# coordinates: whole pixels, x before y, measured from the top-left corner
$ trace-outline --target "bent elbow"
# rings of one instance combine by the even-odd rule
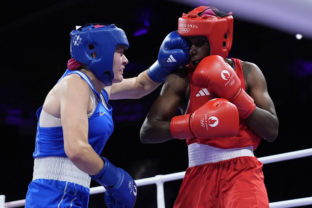
[[[146,118],[140,130],[140,139],[141,143],[146,144],[162,143],[172,139],[170,131],[170,122],[166,121],[161,121],[155,118],[151,119]]]
[[[161,130],[160,131],[152,128],[150,125],[143,125],[140,130],[140,139],[141,143],[146,144],[162,143],[163,142],[167,140],[164,140],[162,135],[160,134],[159,134]]]
[[[140,132],[140,139],[141,143],[146,144],[151,143],[150,140],[152,135],[152,131],[151,130],[153,129],[152,126],[147,118],[146,118],[141,127]]]
[[[82,144],[83,145],[77,144],[70,146],[65,146],[65,152],[68,158],[73,162],[77,162],[82,160],[84,156],[83,156],[85,151],[86,153],[87,149],[87,146]]]
[[[265,140],[271,143],[272,142],[273,142],[277,139],[277,135],[275,136],[271,135],[273,136],[270,136],[264,137]]]
[[[141,143],[146,144],[150,143],[149,142],[148,139],[149,141],[148,137],[149,138],[146,132],[146,127],[142,126],[140,130],[140,139]]]
[[[278,135],[278,128],[272,130],[268,133],[270,134],[268,134],[264,137],[263,137],[266,141],[271,142],[273,142],[277,139]]]
[[[279,131],[279,122],[277,118],[276,116],[276,119],[273,120],[273,122],[271,122],[271,126],[270,124],[265,132],[267,133],[261,137],[265,139],[265,140],[269,142],[273,142],[277,139]]]

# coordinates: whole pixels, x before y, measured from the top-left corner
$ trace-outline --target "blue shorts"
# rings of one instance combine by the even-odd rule
[[[83,208],[87,208],[89,201],[90,189],[80,185],[73,183],[62,181],[43,179],[36,179],[29,184],[27,193],[26,198],[25,208]]]

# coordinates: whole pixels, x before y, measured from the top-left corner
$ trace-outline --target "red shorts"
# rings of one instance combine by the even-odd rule
[[[177,198],[174,205],[174,208],[269,208],[269,203],[266,188],[264,184],[264,178],[262,170],[262,163],[255,157],[240,157],[219,162],[206,164],[188,168],[184,178]]]

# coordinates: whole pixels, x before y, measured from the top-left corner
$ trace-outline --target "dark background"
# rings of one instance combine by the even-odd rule
[[[0,124],[1,140],[0,151],[1,167],[0,194],[6,195],[6,201],[24,199],[28,184],[31,180],[32,176],[34,142],[36,123],[35,111],[42,103],[47,93],[65,70],[67,61],[70,57],[69,50],[69,32],[77,25],[93,22],[114,23],[126,31],[131,46],[125,53],[130,62],[123,76],[128,77],[135,76],[154,62],[160,45],[166,34],[176,29],[178,16],[194,7],[163,0],[110,2],[91,0],[53,0],[43,1],[3,2],[0,23],[1,68],[0,97]],[[310,133],[311,126],[312,59],[311,55],[312,43],[310,38],[296,39],[294,35],[236,18],[234,25],[234,38],[231,56],[256,63],[262,70],[267,80],[269,92],[274,102],[280,122],[279,138],[273,143],[262,142],[255,153],[259,157],[309,148],[312,144]],[[103,152],[112,162],[128,171],[136,179],[183,171],[187,168],[187,157],[186,144],[182,141],[172,141],[162,144],[148,145],[139,143],[139,129],[151,104],[159,93],[159,89],[140,100],[124,100],[111,102],[114,108],[115,130]],[[283,162],[263,166],[270,202],[312,196],[311,158],[304,158]],[[136,207],[156,207],[156,189],[155,185],[138,188],[138,198]],[[165,183],[166,207],[172,207],[182,180]],[[90,197],[90,207],[104,207],[103,194]],[[137,31],[144,29],[148,33],[141,35],[135,35]],[[91,186],[98,186],[93,182]]]

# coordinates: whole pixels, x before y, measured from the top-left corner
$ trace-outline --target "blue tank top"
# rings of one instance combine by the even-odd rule
[[[83,72],[77,71],[71,71],[67,70],[64,74],[59,81],[64,77],[71,74],[77,74],[87,83],[98,98],[99,101],[93,113],[88,120],[89,125],[88,138],[89,143],[97,153],[100,155],[107,141],[113,132],[114,126],[112,118],[112,107],[108,103],[108,95],[106,91],[102,89],[101,93],[108,107],[107,109],[102,103],[100,96],[94,87],[92,83],[88,77]],[[35,148],[33,155],[34,158],[39,157],[56,156],[67,157],[64,149],[63,132],[61,126],[55,127],[40,127],[39,122],[39,117],[42,109],[42,105],[37,111],[38,122],[37,127],[36,137]]]

